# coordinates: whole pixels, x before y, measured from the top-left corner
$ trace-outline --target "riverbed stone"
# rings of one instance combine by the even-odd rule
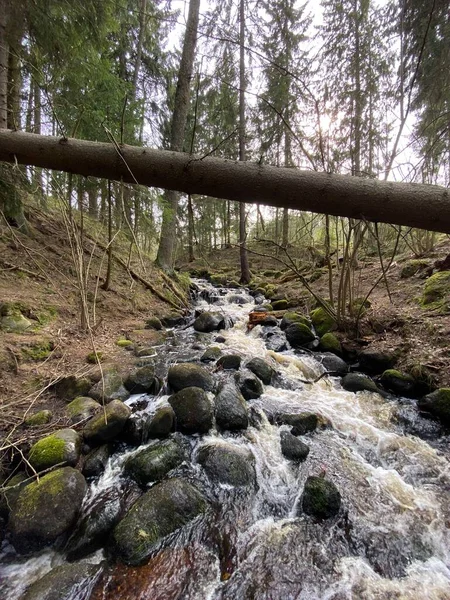
[[[296,312],[289,311],[284,313],[283,317],[280,324],[280,328],[283,330],[287,329],[288,326],[295,323],[302,324],[310,328],[311,328],[311,321],[307,317]]]
[[[319,307],[312,311],[310,316],[316,332],[321,337],[328,332],[333,331],[337,329],[337,324],[334,318],[326,312],[324,308]]]
[[[275,415],[274,420],[276,424],[283,425],[288,425],[292,427],[291,433],[295,436],[303,435],[309,432],[315,431],[319,423],[319,418],[315,413],[305,412],[299,413],[279,413]]]
[[[240,372],[235,375],[235,380],[240,391],[245,399],[248,400],[255,399],[261,396],[264,392],[263,385],[258,377],[248,370],[245,370]]]
[[[32,467],[38,472],[48,469],[57,465],[63,466],[67,465],[72,466],[76,466],[81,454],[81,437],[77,432],[71,429],[62,429],[39,440],[31,447],[28,460]]]
[[[175,414],[173,408],[170,406],[163,406],[158,408],[154,414],[148,417],[144,426],[144,437],[146,440],[154,438],[165,438],[175,429]]]
[[[273,300],[272,301],[273,310],[275,311],[282,310],[286,310],[288,307],[288,303],[287,299],[283,298],[285,299]]]
[[[136,502],[124,518],[114,529],[112,540],[111,552],[127,564],[135,565],[142,564],[150,555],[156,543],[166,536],[182,527],[206,510],[207,504],[203,496],[196,488],[186,481],[180,478],[173,478],[155,485]]]
[[[112,453],[112,447],[108,444],[104,444],[90,451],[84,460],[82,471],[85,477],[95,477],[100,475],[105,469],[107,463]]]
[[[185,320],[183,315],[179,312],[173,312],[161,317],[160,321],[165,328],[171,328],[176,327],[183,324]]]
[[[214,482],[231,485],[236,487],[249,486],[254,486],[256,483],[255,460],[254,456],[250,450],[225,442],[219,442],[214,444],[206,444],[199,449],[197,456],[197,460],[204,468],[210,480]]]
[[[301,499],[300,506],[304,513],[322,519],[327,519],[336,515],[339,511],[341,503],[341,495],[334,483],[321,477],[311,476],[307,478]]]
[[[303,462],[307,457],[310,450],[308,446],[294,435],[287,431],[282,431],[280,434],[280,441],[282,454],[287,458],[293,461],[299,462]]]
[[[245,366],[248,369],[262,381],[266,385],[270,385],[273,376],[275,372],[268,362],[258,357],[255,357],[246,363]]]
[[[360,373],[349,373],[343,377],[341,381],[341,384],[344,389],[348,391],[353,392],[365,391],[374,392],[385,396],[385,394],[375,383],[371,378],[367,376]]]
[[[52,545],[61,535],[66,533],[76,521],[87,487],[85,479],[81,473],[71,467],[65,467],[51,472],[25,487],[20,493],[10,516],[9,526],[13,545],[18,552],[25,554]]]
[[[66,409],[66,413],[70,419],[72,423],[77,423],[86,420],[90,418],[97,412],[101,409],[101,405],[97,401],[92,398],[84,396],[79,396],[67,405]]]
[[[429,394],[428,394],[418,401],[418,408],[421,410],[429,413],[441,421],[441,423],[447,427],[450,427],[450,388],[441,388]]]
[[[215,405],[216,411],[215,415],[217,425],[222,429],[232,431],[246,429],[248,426],[248,409],[244,398],[237,387],[234,382],[230,381],[223,384],[215,398]]]
[[[211,429],[213,422],[213,409],[210,401],[205,391],[198,387],[189,387],[181,390],[169,398],[169,402],[175,414],[176,422],[176,430],[187,434],[202,433],[206,433]]]
[[[169,368],[168,375],[168,382],[172,389],[176,392],[188,387],[195,387],[200,388],[206,391],[213,391],[215,386],[214,380],[210,373],[204,368],[193,363],[180,363]]]
[[[228,354],[219,358],[216,364],[216,366],[224,370],[239,370],[242,360],[241,356],[234,354]]]
[[[349,370],[347,363],[341,358],[332,353],[323,353],[319,358],[320,362],[327,371],[339,375],[345,375]]]
[[[112,440],[122,431],[127,421],[131,414],[131,409],[120,400],[112,400],[100,413],[89,420],[84,427],[83,431],[83,435],[87,443],[91,445],[99,445]]]
[[[218,360],[222,355],[222,351],[219,347],[215,346],[212,346],[208,347],[200,358],[201,362],[214,362]]]
[[[134,479],[140,486],[144,487],[147,483],[161,480],[173,469],[180,465],[185,458],[183,450],[180,445],[174,440],[167,440],[160,442],[156,442],[129,458],[124,465],[124,473]]]
[[[296,348],[308,345],[310,343],[315,340],[315,335],[308,326],[301,323],[293,323],[286,328],[285,332],[287,340],[293,348]]]
[[[372,375],[377,375],[382,373],[386,370],[393,368],[398,358],[393,353],[367,349],[360,352],[358,359],[362,370]]]
[[[414,377],[394,369],[390,369],[385,371],[384,371],[380,378],[380,382],[386,390],[390,391],[398,395],[408,397],[414,397],[416,388]]]
[[[146,365],[129,374],[124,381],[124,387],[132,394],[155,394],[155,379],[155,370],[153,365]]]
[[[71,402],[75,398],[79,396],[86,396],[92,386],[92,382],[88,378],[82,377],[78,377],[74,375],[63,377],[52,386],[52,389],[59,398],[67,402]]]
[[[152,329],[154,330],[161,331],[163,326],[159,318],[155,316],[150,316],[146,321],[145,328],[148,329]]]
[[[130,394],[123,385],[122,377],[114,368],[109,370],[104,370],[103,374],[103,378],[98,381],[89,391],[88,395],[98,401],[107,403],[113,400],[120,400],[124,401],[129,398]]]
[[[96,564],[78,563],[76,564],[65,564],[56,567],[37,581],[32,584],[21,597],[21,600],[69,600],[87,598],[83,593],[83,590],[88,591],[103,569],[102,565]]]
[[[193,326],[195,331],[204,333],[208,333],[219,330],[223,328],[223,316],[219,314],[215,314],[207,311],[205,311],[198,316],[194,322]]]
[[[319,349],[324,352],[328,352],[333,353],[339,356],[343,355],[342,354],[342,349],[341,344],[338,338],[332,333],[328,332],[321,337],[319,341]]]

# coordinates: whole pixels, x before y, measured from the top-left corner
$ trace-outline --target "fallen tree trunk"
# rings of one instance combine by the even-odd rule
[[[371,179],[265,166],[254,163],[234,161],[145,148],[52,137],[0,129],[0,161],[14,162],[84,175],[118,180],[169,189],[243,202],[264,204],[312,212],[394,224],[450,233],[450,198],[448,189],[438,186],[387,182]]]

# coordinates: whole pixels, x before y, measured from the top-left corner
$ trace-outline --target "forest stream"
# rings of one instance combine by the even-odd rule
[[[435,434],[431,421],[420,416],[413,401],[365,391],[355,393],[343,390],[339,376],[324,376],[323,355],[316,351],[286,349],[284,333],[277,325],[258,325],[247,332],[248,315],[255,307],[254,298],[244,289],[215,288],[205,281],[196,281],[195,311],[209,310],[223,314],[226,329],[200,334],[193,330],[192,320],[176,329],[151,360],[164,383],[169,365],[186,362],[202,364],[218,383],[233,381],[251,358],[265,359],[274,372],[270,384],[264,385],[263,394],[246,401],[249,425],[237,432],[214,427],[205,434],[186,435],[179,432],[170,435],[183,449],[185,459],[163,478],[163,483],[146,483],[145,490],[179,477],[186,481],[206,499],[206,509],[157,543],[142,565],[125,565],[112,559],[107,546],[79,559],[72,551],[72,565],[94,565],[84,579],[77,579],[64,597],[76,600],[251,600],[365,600],[412,599],[448,600],[450,596],[450,524],[448,440]],[[119,442],[100,476],[90,478],[77,527],[111,511],[128,495],[130,506],[139,494],[124,471],[124,464],[146,446],[135,447]],[[20,558],[7,540],[0,556],[0,596],[8,600],[28,599],[26,589],[53,569],[67,562],[67,545]],[[341,495],[337,513],[320,518],[304,511],[303,497],[306,480],[311,476],[331,482]],[[205,448],[233,448],[247,462],[240,482],[224,483],[198,459]],[[318,416],[317,426],[297,436],[310,450],[302,461],[287,458],[280,445],[280,436],[293,428],[279,415],[292,415],[308,413]],[[134,395],[125,402],[133,411],[133,418],[146,418],[168,404],[169,386],[165,383],[157,395]],[[240,370],[219,369],[215,362],[199,362],[206,348],[219,345],[223,355],[239,355],[242,359]],[[60,597],[42,594],[45,599]],[[215,395],[208,391],[211,403]]]

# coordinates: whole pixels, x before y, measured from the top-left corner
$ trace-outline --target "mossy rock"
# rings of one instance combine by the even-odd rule
[[[162,325],[161,321],[158,317],[154,316],[148,318],[145,324],[145,328],[148,329],[153,329],[158,331],[162,330]]]
[[[337,329],[337,324],[334,318],[325,311],[321,306],[311,312],[311,320],[318,335],[321,337],[327,333],[333,331]]]
[[[6,517],[13,508],[22,489],[27,485],[31,483],[25,472],[20,472],[9,479],[6,484],[3,484],[0,494],[0,516]]]
[[[414,396],[415,390],[415,379],[410,375],[402,373],[400,371],[393,369],[389,369],[384,371],[380,378],[380,382],[384,388],[396,394],[408,397]]]
[[[84,591],[92,588],[102,569],[102,564],[77,563],[73,564],[65,564],[56,567],[37,581],[33,583],[27,589],[21,600],[67,600],[70,598],[86,598]]]
[[[301,500],[301,507],[304,513],[320,519],[325,519],[330,518],[338,514],[341,503],[341,495],[335,484],[321,477],[311,476],[307,478]]]
[[[210,480],[214,482],[230,485],[237,487],[248,486],[254,486],[256,482],[255,463],[255,457],[249,449],[236,446],[226,442],[211,444],[207,444],[199,448],[197,457],[198,461],[204,468]]]
[[[281,310],[286,310],[288,307],[288,303],[287,299],[282,299],[278,300],[273,300],[272,303],[271,302],[274,311]]]
[[[421,411],[429,412],[432,415],[441,421],[446,427],[450,427],[450,388],[441,388],[427,395],[418,401],[418,406]]]
[[[342,354],[342,349],[341,344],[339,340],[333,333],[330,332],[325,334],[320,338],[319,345],[319,349],[324,352],[331,352],[339,356],[343,355]]]
[[[421,301],[422,305],[428,308],[442,308],[449,299],[450,297],[450,271],[443,271],[434,274],[426,280]]]
[[[22,333],[32,328],[33,324],[31,321],[24,317],[17,303],[5,302],[0,305],[0,328],[6,332],[17,333]]]
[[[169,440],[162,442],[157,442],[135,454],[127,460],[124,466],[124,473],[132,477],[139,485],[143,487],[150,482],[159,481],[163,479],[170,471],[180,465],[184,459],[184,453],[180,444],[173,440]]]
[[[37,361],[44,360],[50,355],[54,348],[54,343],[50,340],[43,340],[45,341],[35,342],[21,348],[21,352],[25,360]]]
[[[132,346],[134,346],[134,342],[130,340],[126,339],[119,339],[116,341],[116,345],[119,347],[124,348],[128,348]]]
[[[50,410],[42,410],[28,416],[24,420],[24,425],[27,427],[36,427],[44,425],[48,423],[52,420],[53,414]]]
[[[111,368],[103,371],[103,378],[90,388],[88,394],[78,394],[81,395],[87,395],[101,402],[109,402],[116,399],[124,401],[129,398],[130,393],[124,388],[122,376],[117,372],[115,368]]]
[[[76,398],[70,403],[66,406],[66,412],[69,417],[73,423],[77,423],[93,416],[97,412],[98,412],[101,406],[97,401],[89,397],[80,396]]]
[[[78,377],[74,375],[70,375],[62,378],[52,386],[52,388],[58,397],[68,403],[78,396],[85,396],[92,386],[92,382],[88,379],[83,377]]]
[[[210,373],[204,368],[198,365],[191,363],[180,363],[169,368],[168,375],[168,383],[176,393],[177,392],[185,388],[195,387],[200,388],[206,391],[213,391],[215,386],[214,380]]]
[[[62,429],[48,436],[39,440],[31,447],[28,460],[32,467],[38,472],[48,469],[57,465],[63,466],[67,465],[71,466],[75,466],[80,458],[81,450],[81,439],[78,433],[71,429]]]
[[[406,262],[401,271],[400,276],[403,279],[412,277],[418,274],[425,276],[429,276],[432,274],[433,266],[430,261],[422,259],[414,259]]]
[[[256,357],[246,363],[245,366],[248,369],[262,381],[266,385],[270,385],[272,378],[275,373],[274,369],[271,366],[266,360]]]
[[[213,285],[220,286],[225,286],[227,283],[227,277],[221,274],[212,274],[210,277],[210,281]]]
[[[214,362],[219,359],[222,355],[222,351],[220,347],[216,346],[212,346],[208,347],[200,358],[201,362]]]
[[[307,317],[296,312],[288,311],[284,313],[280,326],[281,329],[284,330],[291,324],[296,323],[302,324],[310,328],[311,326],[311,321]]]
[[[269,299],[273,298],[276,295],[277,291],[277,287],[273,285],[269,284],[268,283],[265,287],[265,290],[264,295]]]
[[[142,564],[148,558],[158,542],[163,538],[179,529],[206,510],[207,504],[200,492],[188,482],[178,478],[174,478],[155,485],[136,502],[124,518],[115,528],[112,537],[112,553],[120,558],[126,564],[137,565]]]
[[[378,387],[374,381],[367,376],[359,373],[349,373],[343,377],[341,381],[342,387],[346,390],[355,393],[361,391],[367,391],[377,393],[383,396],[387,395]]]
[[[188,434],[199,433],[206,433],[211,429],[213,422],[213,409],[210,401],[205,391],[198,387],[186,387],[169,397],[169,402],[175,414],[177,431],[178,430]]]
[[[131,409],[120,400],[113,400],[100,413],[89,420],[86,424],[83,430],[84,437],[88,444],[93,445],[99,445],[112,440],[123,430],[127,421],[131,414]]]
[[[266,303],[260,307],[260,309],[264,309],[265,311],[269,312],[273,311],[273,307],[272,304]]]
[[[301,323],[293,323],[287,327],[285,331],[287,339],[293,348],[303,347],[315,340],[315,335],[308,326]]]
[[[85,479],[80,472],[70,467],[65,467],[51,472],[23,488],[18,496],[16,504],[11,513],[9,522],[12,544],[19,553],[26,553],[36,551],[51,545],[74,524],[78,516],[87,487]]]
[[[87,355],[86,360],[89,364],[96,364],[100,362],[103,362],[104,358],[104,356],[103,352],[98,351],[100,352],[92,352]]]

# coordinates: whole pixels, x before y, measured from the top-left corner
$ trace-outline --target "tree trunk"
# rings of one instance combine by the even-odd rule
[[[9,42],[7,34],[10,9],[9,0],[0,0],[0,129],[6,129],[8,121],[8,70],[9,48]]]
[[[181,61],[179,71],[171,126],[170,151],[181,151],[183,147],[184,136],[189,106],[190,88],[197,38],[199,15],[200,0],[190,0],[188,17]],[[173,188],[165,193],[165,206],[163,213],[160,241],[156,260],[156,264],[166,271],[171,271],[173,267],[174,253],[176,242],[176,231],[178,200],[179,195]]]
[[[245,4],[244,0],[240,0],[239,20],[240,26],[240,66],[239,71],[240,75],[239,104],[240,119],[239,124],[239,161],[246,162],[246,146],[245,142],[246,130],[245,105],[245,91],[246,87],[245,72]],[[249,266],[247,250],[245,246],[246,242],[246,219],[245,204],[241,202],[239,213],[239,236],[241,272],[240,283],[249,284],[251,277]]]
[[[115,179],[135,183],[134,178],[143,185],[194,193],[214,198],[223,198],[240,202],[257,202],[268,205],[377,222],[382,222],[450,233],[450,189],[435,185],[388,182],[372,179],[293,169],[287,169],[210,157],[204,158],[188,154],[123,145],[119,156],[113,144],[43,136],[0,129],[0,161],[30,165],[75,173],[86,176]]]

